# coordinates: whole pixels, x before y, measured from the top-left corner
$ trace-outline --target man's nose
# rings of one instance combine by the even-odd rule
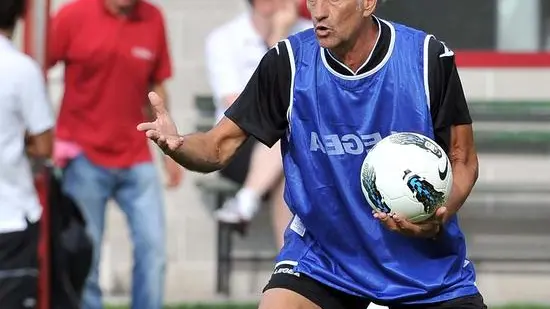
[[[311,0],[313,1],[309,1],[308,6],[309,9],[312,17],[314,21],[318,22],[322,21],[328,17],[329,13],[328,7],[329,5],[327,0]]]

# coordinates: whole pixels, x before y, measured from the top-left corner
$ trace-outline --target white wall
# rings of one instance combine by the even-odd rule
[[[458,69],[461,77],[466,95],[471,100],[533,100],[537,101],[541,100],[550,101],[550,87],[547,86],[550,79],[550,68],[538,69],[508,69],[504,68],[498,69],[474,69],[470,68],[464,69]]]

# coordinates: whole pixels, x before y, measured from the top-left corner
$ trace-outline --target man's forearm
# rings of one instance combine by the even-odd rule
[[[204,173],[209,173],[221,169],[224,165],[223,160],[220,156],[220,151],[212,144],[211,139],[207,138],[207,133],[196,133],[184,136],[184,140],[182,146],[175,151],[169,154],[169,156],[185,168],[189,170]]]
[[[453,215],[457,213],[464,203],[470,194],[477,180],[478,174],[478,168],[477,164],[471,164],[460,162],[456,162],[458,163],[453,164],[453,182],[451,194],[447,202],[446,206],[449,214],[446,219],[447,220]]]
[[[33,158],[38,159],[47,159],[51,158],[53,151],[53,134],[52,130],[48,130],[44,132],[33,136],[27,133],[26,132],[25,139],[25,148],[27,155]]]

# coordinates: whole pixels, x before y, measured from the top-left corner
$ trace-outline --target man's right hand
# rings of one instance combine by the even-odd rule
[[[147,137],[156,143],[162,150],[165,154],[170,155],[180,147],[183,145],[183,137],[178,135],[177,128],[174,122],[171,118],[162,99],[154,92],[150,92],[148,96],[151,103],[155,119],[153,122],[148,122],[142,123],[137,126],[137,131],[144,131]]]

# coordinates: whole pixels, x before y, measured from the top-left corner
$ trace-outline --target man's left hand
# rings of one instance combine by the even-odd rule
[[[381,212],[374,213],[374,217],[382,222],[389,230],[408,236],[423,238],[434,238],[440,231],[443,223],[448,215],[448,211],[446,207],[440,207],[430,219],[417,223],[412,223],[402,216],[398,214],[388,214]]]
[[[183,168],[175,161],[170,157],[168,156],[164,156],[164,166],[167,177],[167,184],[166,184],[168,188],[174,188],[178,186],[181,182],[183,178]]]
[[[298,5],[295,0],[286,0],[281,2],[280,1],[280,5],[276,13],[272,16],[271,20],[272,26],[272,31],[269,35],[266,41],[269,46],[274,46],[278,42],[283,39],[290,35],[291,28],[295,24],[299,17],[298,10]]]

